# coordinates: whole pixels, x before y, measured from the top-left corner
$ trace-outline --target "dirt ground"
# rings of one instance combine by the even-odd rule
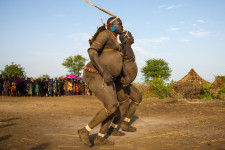
[[[173,99],[162,100],[151,98],[145,98],[138,108],[132,121],[132,125],[138,128],[136,132],[126,132],[126,135],[122,137],[109,136],[108,139],[114,141],[116,145],[110,146],[95,146],[88,148],[82,144],[76,131],[87,124],[99,109],[103,106],[95,96],[67,96],[65,97],[0,97],[0,150],[83,150],[88,149],[97,150],[101,149],[130,150],[225,150],[225,101],[217,100],[201,100]],[[96,137],[99,127],[98,125],[90,134],[91,142]]]

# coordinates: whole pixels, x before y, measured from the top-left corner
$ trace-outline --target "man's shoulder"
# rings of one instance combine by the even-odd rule
[[[100,32],[98,36],[104,36],[102,35],[108,36],[109,35],[109,31],[105,30],[101,32]]]
[[[108,39],[109,37],[110,39],[110,35],[108,31],[107,30],[103,30],[105,31],[100,32],[94,41],[98,42],[98,43],[102,44],[104,43],[100,43]]]

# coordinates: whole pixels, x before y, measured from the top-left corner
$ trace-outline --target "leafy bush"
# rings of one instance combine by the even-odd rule
[[[212,99],[215,97],[212,96],[211,89],[214,87],[212,85],[205,83],[203,83],[203,90],[200,96],[198,97],[201,99]]]
[[[169,97],[171,96],[172,88],[173,90],[172,85],[173,81],[170,82],[172,83],[167,83],[162,79],[164,78],[154,78],[150,83],[151,89],[156,96],[161,99],[166,98],[164,97]]]
[[[225,94],[225,87],[223,87],[223,89],[222,87],[218,93],[217,97],[220,98],[221,98],[222,95]]]

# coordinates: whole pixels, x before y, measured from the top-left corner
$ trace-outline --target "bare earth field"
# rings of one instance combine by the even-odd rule
[[[126,136],[118,137],[109,136],[108,139],[114,141],[116,145],[110,146],[95,146],[88,148],[82,144],[77,134],[77,130],[87,124],[99,109],[103,106],[95,96],[68,96],[66,97],[0,97],[0,150],[83,150],[87,149],[96,150],[102,149],[129,150],[225,150],[225,101],[215,100],[200,100],[172,99],[161,100],[152,98],[145,98],[137,110],[136,115],[132,120],[133,126],[137,127],[137,132],[126,132]],[[95,138],[100,126],[90,132],[91,142]]]

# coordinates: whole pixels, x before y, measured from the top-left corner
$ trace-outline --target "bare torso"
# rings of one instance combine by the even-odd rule
[[[105,38],[109,38],[108,39],[103,47],[103,49],[98,51],[99,59],[101,64],[104,69],[105,70],[109,71],[110,74],[114,77],[116,77],[120,75],[122,68],[123,62],[122,57],[120,51],[120,46],[115,36],[113,35],[112,35],[111,31],[105,30],[104,32],[103,30],[100,36],[105,36]],[[86,66],[90,68],[95,68],[91,62],[89,62]]]

